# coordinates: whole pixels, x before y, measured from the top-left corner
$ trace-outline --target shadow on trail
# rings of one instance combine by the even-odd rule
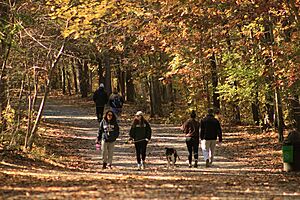
[[[272,164],[271,160],[276,154],[272,154],[266,149],[272,145],[270,142],[262,145],[257,141],[268,142],[266,135],[256,133],[255,128],[249,127],[230,128],[225,126],[224,133],[224,143],[221,147],[217,147],[215,161],[212,167],[205,168],[201,150],[199,152],[199,168],[188,168],[186,147],[185,140],[179,126],[156,124],[151,124],[153,131],[152,138],[148,146],[146,169],[141,171],[137,171],[134,145],[127,143],[131,122],[126,114],[133,113],[127,106],[123,113],[127,118],[121,121],[120,126],[121,133],[116,142],[113,164],[113,169],[101,169],[102,164],[100,152],[95,150],[95,141],[98,129],[98,123],[94,115],[94,107],[81,102],[77,105],[75,101],[66,103],[62,100],[51,99],[50,103],[45,107],[45,119],[48,129],[44,135],[47,141],[46,149],[50,155],[61,156],[61,166],[54,164],[41,169],[37,165],[31,168],[18,170],[17,175],[7,167],[0,175],[10,181],[10,186],[0,182],[0,194],[4,197],[14,199],[26,197],[33,199],[119,199],[194,199],[205,198],[236,199],[279,198],[298,199],[300,195],[297,189],[299,185],[298,180],[295,176],[283,175],[277,165]],[[168,169],[164,153],[165,147],[175,147],[180,157],[174,169]],[[261,160],[269,161],[261,167]],[[248,135],[257,134],[255,140]],[[291,183],[295,187],[288,187]],[[285,181],[280,181],[283,177]]]

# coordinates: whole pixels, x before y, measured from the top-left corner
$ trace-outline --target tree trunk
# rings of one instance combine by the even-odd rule
[[[211,72],[212,80],[213,94],[212,99],[213,97],[213,106],[215,110],[220,110],[220,107],[219,94],[217,93],[218,79],[217,66],[215,53],[214,52],[210,59]]]
[[[111,70],[110,59],[108,55],[107,54],[104,58],[105,75],[105,87],[108,94],[111,94],[112,92],[111,77]]]
[[[118,89],[124,98],[125,94],[125,84],[126,86],[125,82],[126,78],[125,76],[125,72],[121,70],[121,69],[120,65],[117,70],[118,87]],[[121,61],[119,64],[121,65]]]
[[[259,109],[259,103],[258,96],[258,92],[256,92],[255,95],[255,103],[253,103],[251,104],[252,110],[253,122],[254,120],[255,125],[259,126],[260,124]]]
[[[41,117],[42,119],[43,110],[45,105],[49,90],[49,87],[50,85],[53,72],[53,71],[56,67],[59,61],[65,46],[65,42],[64,42],[61,47],[60,50],[56,56],[55,60],[52,63],[50,67],[48,76],[46,84],[45,89],[44,95],[40,104],[39,110],[34,124],[31,130],[30,135],[28,140],[28,144],[26,141],[25,145],[25,148],[31,150],[38,127],[40,123]]]
[[[166,86],[167,100],[166,98],[167,102],[171,102],[174,103],[175,99],[174,95],[173,94],[173,88],[172,79]]]
[[[126,93],[127,101],[132,102],[136,101],[135,100],[135,91],[134,87],[133,80],[131,72],[131,70],[128,70],[126,73],[126,91],[127,91]]]
[[[5,109],[7,105],[7,100],[6,89],[7,85],[6,78],[7,80],[6,73],[6,62],[8,58],[10,50],[11,43],[11,39],[9,37],[9,30],[0,30],[0,32],[4,35],[1,35],[0,40],[0,92],[0,124],[1,132],[6,129],[6,120],[4,116],[3,115]],[[7,0],[6,2],[0,3],[0,21],[1,27],[6,27],[10,20],[9,17],[10,14],[9,3]]]
[[[241,117],[239,104],[238,100],[235,100],[233,104],[234,108],[234,120],[235,124],[240,125],[241,125]],[[236,91],[237,89],[237,81],[234,81],[234,85]]]
[[[295,95],[289,98],[290,104],[290,116],[292,123],[293,128],[300,132],[300,107],[299,96]]]
[[[88,96],[88,76],[86,75],[87,71],[87,63],[84,61],[79,61],[79,59],[77,63],[79,74],[79,81],[80,87],[81,97],[84,98]]]
[[[75,62],[73,62],[72,65],[72,70],[74,85],[75,89],[75,93],[78,94],[78,81],[77,83],[78,79],[77,81],[77,75],[75,66]]]
[[[65,96],[66,92],[66,74],[65,67],[66,66],[62,65],[61,70],[61,79],[62,85],[61,86],[62,88],[62,92]]]
[[[277,85],[275,88],[275,101],[276,115],[278,127],[277,126],[278,130],[278,138],[279,142],[282,142],[284,138],[283,137],[284,123],[282,107],[282,102],[279,88]]]
[[[22,100],[24,88],[26,76],[26,73],[24,73],[21,81],[21,85],[19,93],[17,107],[16,111],[16,115],[14,119],[15,122],[16,120],[16,125],[14,127],[14,131],[13,129],[12,135],[9,146],[9,148],[16,144],[18,132],[20,128],[20,124],[22,116],[21,107]]]
[[[67,87],[68,95],[72,95],[71,79],[71,76],[69,70],[67,70],[66,73],[67,83]]]
[[[98,75],[98,80],[99,82],[98,83],[99,87],[101,83],[105,83],[105,78],[103,74],[104,74],[103,66],[102,61],[101,59],[98,59],[98,71],[97,69]]]
[[[161,100],[161,93],[159,87],[159,80],[157,78],[153,77],[151,77],[150,80],[150,103],[151,113],[151,117],[154,117],[156,115],[161,116],[163,115],[162,111]]]

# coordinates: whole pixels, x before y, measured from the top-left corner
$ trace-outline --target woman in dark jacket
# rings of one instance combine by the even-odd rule
[[[193,110],[191,113],[190,118],[185,122],[183,126],[184,130],[183,130],[185,135],[188,152],[189,167],[192,167],[192,156],[194,152],[194,167],[196,167],[197,169],[198,163],[198,159],[199,143],[199,139],[200,139],[199,135],[199,131],[200,123],[195,119],[196,117],[196,112]]]
[[[138,167],[138,170],[143,169],[145,168],[146,150],[148,142],[151,138],[151,128],[148,122],[144,119],[143,114],[143,112],[139,111],[138,111],[135,116],[132,126],[130,130],[130,139],[134,141],[136,151],[136,155]]]
[[[114,151],[115,142],[119,135],[119,128],[116,117],[112,111],[107,111],[103,119],[100,123],[100,126],[98,132],[97,140],[97,144],[100,144],[101,141],[102,151],[103,165],[103,169],[106,169],[107,167],[111,168],[112,164],[113,153]]]

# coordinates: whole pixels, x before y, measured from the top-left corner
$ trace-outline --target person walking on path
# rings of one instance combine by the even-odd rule
[[[104,84],[102,83],[101,83],[98,89],[94,92],[93,97],[93,101],[95,102],[96,106],[96,114],[98,122],[100,122],[102,119],[104,111],[104,108],[108,101],[108,96],[104,88]]]
[[[193,110],[190,115],[190,119],[189,119],[184,123],[183,127],[183,131],[185,135],[187,148],[188,150],[188,156],[189,166],[191,169],[192,165],[192,161],[193,154],[194,152],[194,167],[198,167],[198,159],[199,141],[199,130],[200,124],[196,119],[196,112]]]
[[[138,170],[144,169],[145,168],[146,150],[148,142],[151,138],[151,133],[152,131],[150,126],[143,116],[143,112],[142,111],[138,111],[135,115],[135,117],[129,133],[130,139],[134,141],[136,151],[136,155]]]
[[[207,116],[201,120],[200,125],[200,131],[201,147],[203,152],[204,160],[206,164],[206,168],[213,164],[215,149],[217,137],[219,141],[219,145],[221,145],[222,141],[222,131],[220,123],[214,116],[213,111],[213,109],[209,109],[208,112]]]
[[[107,111],[104,116],[103,120],[100,123],[100,124],[97,137],[96,144],[101,144],[102,153],[103,165],[102,169],[111,168],[112,168],[112,163],[114,148],[117,137],[118,139],[119,133],[119,127],[117,122],[116,117],[112,111]]]
[[[123,105],[124,103],[124,99],[118,92],[116,88],[114,88],[112,93],[109,98],[109,104],[112,109],[112,110],[115,114],[117,117],[118,118],[120,117],[122,110]]]

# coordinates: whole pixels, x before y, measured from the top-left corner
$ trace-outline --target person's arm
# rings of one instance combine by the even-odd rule
[[[200,122],[200,130],[199,128],[200,135],[200,139],[203,140],[204,138],[204,124],[202,119]]]
[[[101,121],[100,124],[98,131],[97,137],[97,141],[95,142],[99,143],[101,141],[103,132],[104,131],[103,128],[103,121]]]
[[[219,141],[221,144],[222,140],[222,131],[221,126],[219,121],[217,119],[218,136]]]
[[[116,133],[116,137],[119,137],[120,132],[119,131],[119,126],[117,122],[116,121],[114,127],[115,125],[114,130]]]
[[[189,131],[188,122],[186,122],[188,121],[184,122],[183,127],[183,132],[185,135],[188,134]]]
[[[108,102],[109,98],[107,93],[105,91],[103,96],[104,100],[104,104],[108,104]]]
[[[148,136],[146,136],[149,141],[151,139],[152,131],[149,123],[147,121],[146,123],[146,135]]]
[[[132,124],[129,134],[130,139],[134,139],[135,137],[135,128]]]
[[[93,101],[96,102],[97,96],[97,91],[95,91],[93,95]]]

